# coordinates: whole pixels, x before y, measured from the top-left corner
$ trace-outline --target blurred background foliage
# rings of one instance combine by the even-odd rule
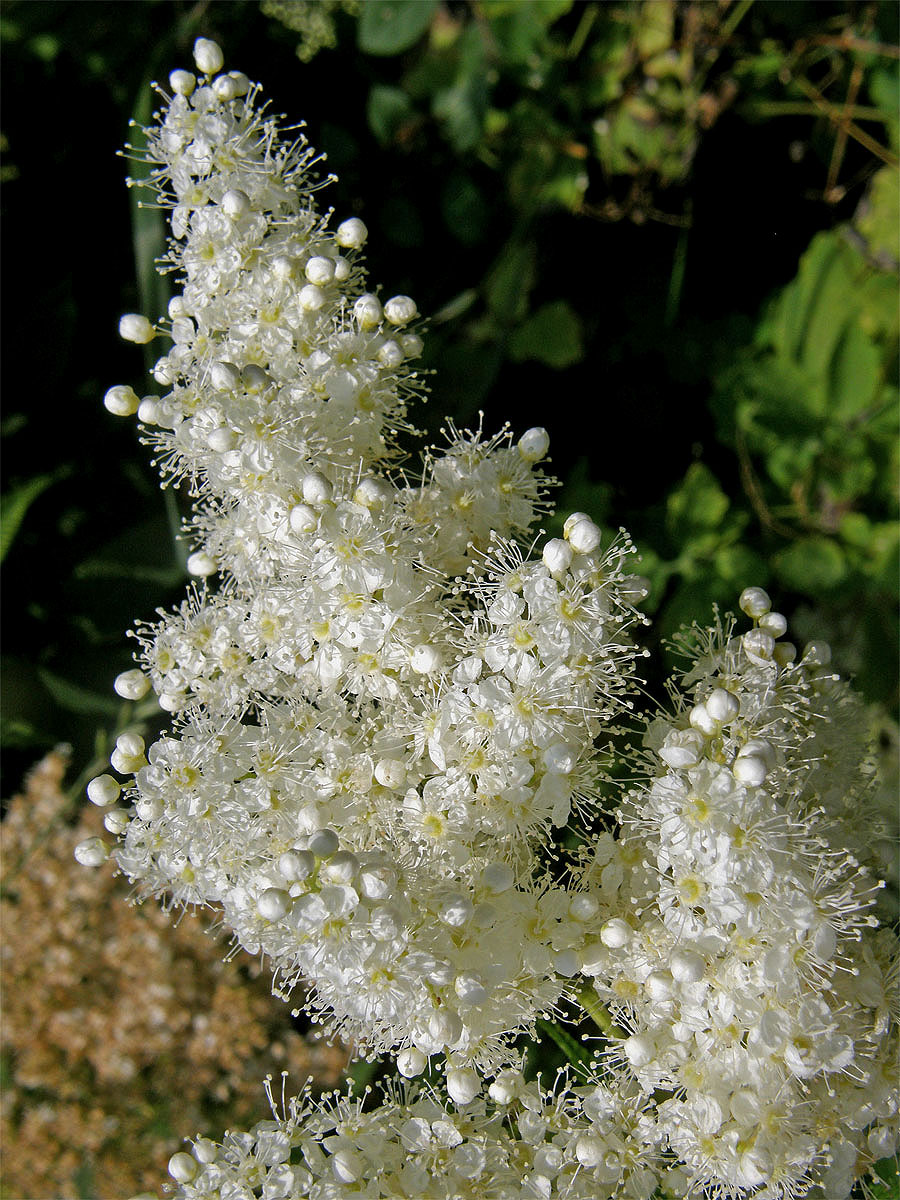
[[[115,332],[122,311],[161,311],[168,287],[151,266],[163,243],[161,213],[136,207],[115,152],[154,108],[148,83],[189,62],[196,35],[219,39],[229,64],[263,81],[276,110],[307,118],[309,136],[339,177],[326,196],[339,218],[356,213],[370,226],[370,277],[390,294],[408,291],[428,318],[425,365],[433,372],[431,400],[418,421],[437,442],[444,423],[548,427],[561,516],[582,508],[608,527],[630,529],[652,584],[649,689],[656,693],[669,664],[663,639],[752,583],[766,586],[800,638],[825,638],[869,702],[882,753],[887,804],[896,802],[898,535],[898,11],[893,0],[374,0],[144,0],[140,3],[7,0],[0,4],[4,350],[2,361],[3,795],[17,788],[28,766],[60,741],[70,744],[70,809],[113,732],[150,719],[115,698],[110,680],[130,663],[125,628],[180,599],[186,580],[178,495],[161,492],[133,424],[110,417],[100,399],[112,383],[140,384],[142,364]]]

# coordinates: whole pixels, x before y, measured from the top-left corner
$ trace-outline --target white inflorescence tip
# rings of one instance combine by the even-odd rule
[[[338,227],[335,238],[338,245],[346,249],[359,249],[366,241],[368,234],[367,226],[359,218],[353,217],[342,222]]]
[[[131,313],[122,316],[119,323],[119,333],[124,340],[139,344],[148,344],[155,336],[155,331],[149,320],[144,315]]]
[[[217,43],[209,39],[199,38],[194,42],[193,55],[195,63],[199,71],[205,75],[210,76],[221,70],[224,62],[223,52]]]
[[[546,429],[539,427],[533,427],[525,432],[519,440],[517,444],[520,455],[526,462],[536,463],[545,457],[549,449],[550,439]]]
[[[107,860],[109,853],[108,846],[98,837],[93,837],[77,844],[74,851],[74,857],[80,865],[88,867],[97,867],[101,865]]]
[[[132,669],[120,674],[114,681],[114,689],[118,695],[127,700],[138,701],[144,697],[150,689],[150,681],[140,669]]]
[[[104,404],[108,411],[118,416],[130,416],[138,411],[141,401],[132,388],[126,385],[116,385],[107,390],[104,396]]]

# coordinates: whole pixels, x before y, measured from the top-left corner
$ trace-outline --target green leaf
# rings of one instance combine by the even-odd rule
[[[848,326],[835,349],[829,368],[829,408],[834,417],[841,419],[852,419],[862,414],[873,405],[881,379],[881,354],[879,349],[858,324],[854,323]]]
[[[59,472],[34,477],[0,498],[0,562],[5,558],[32,503],[59,478]]]
[[[370,90],[367,103],[367,117],[368,125],[378,141],[384,145],[393,141],[398,130],[413,112],[412,103],[407,93],[398,88],[382,85],[376,85]]]
[[[398,54],[414,45],[426,31],[438,6],[438,0],[366,0],[362,7],[357,29],[358,46],[364,53],[386,56]]]
[[[872,1168],[873,1174],[870,1180],[868,1195],[874,1200],[900,1200],[900,1155],[892,1158],[883,1159]]]
[[[510,356],[514,361],[535,360],[558,369],[567,368],[583,358],[583,334],[581,320],[566,301],[559,300],[542,306],[513,333],[509,345]]]
[[[58,675],[44,668],[38,668],[38,676],[55,702],[63,708],[76,713],[91,713],[115,719],[122,707],[122,701],[114,696],[96,693]]]
[[[527,311],[528,296],[534,284],[536,249],[533,242],[519,243],[511,240],[504,248],[488,274],[485,283],[485,298],[490,313],[502,325],[508,325],[522,319]]]
[[[485,233],[489,217],[488,206],[481,192],[470,177],[462,171],[453,171],[444,185],[441,194],[441,208],[443,217],[447,225],[456,237],[465,245],[473,245],[481,241]]]
[[[667,498],[667,526],[679,542],[683,541],[691,530],[713,530],[720,526],[729,508],[729,500],[713,475],[705,465],[698,462],[689,467],[682,482]]]
[[[834,589],[847,577],[848,565],[844,552],[836,541],[822,536],[813,536],[800,539],[775,557],[774,566],[782,584],[794,590],[813,594]]]
[[[867,241],[870,255],[894,264],[900,259],[900,238],[897,233],[900,228],[900,169],[887,165],[879,170],[872,179],[867,196],[860,208],[855,221],[856,227]]]

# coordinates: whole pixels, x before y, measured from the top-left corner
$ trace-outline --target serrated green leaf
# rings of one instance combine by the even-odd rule
[[[513,333],[509,345],[509,354],[514,361],[535,360],[558,369],[567,368],[583,358],[583,332],[580,318],[566,301],[558,300],[542,306]]]
[[[357,28],[358,47],[365,53],[382,56],[398,54],[408,49],[420,39],[427,29],[438,6],[438,0],[366,0],[362,7]]]
[[[844,552],[835,540],[822,536],[801,538],[775,557],[774,566],[782,584],[796,591],[813,594],[834,589],[847,577],[848,565]]]
[[[59,472],[34,477],[0,498],[0,563],[5,558],[13,542],[32,503],[59,478]]]

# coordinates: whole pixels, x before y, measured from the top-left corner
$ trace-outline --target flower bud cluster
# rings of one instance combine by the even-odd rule
[[[779,640],[787,625],[758,587],[744,592],[740,606],[755,620],[753,629],[736,636],[730,628],[709,631],[683,681],[690,693],[674,695],[675,716],[661,716],[647,727],[647,779],[621,809],[619,913],[604,924],[581,966],[626,1033],[613,1052],[648,1094],[669,1095],[657,1105],[657,1119],[670,1149],[697,1174],[736,1195],[792,1196],[816,1181],[828,1195],[845,1196],[866,1165],[894,1152],[898,1143],[898,1095],[892,1076],[898,1041],[888,1001],[897,969],[897,942],[889,930],[874,931],[869,911],[875,887],[846,843],[846,819],[819,802],[834,791],[833,771],[858,800],[869,784],[857,743],[855,782],[848,754],[829,756],[830,730],[851,702],[827,667],[828,656],[818,644],[801,655]],[[610,871],[608,846],[588,875]]]
[[[122,321],[122,336],[140,342],[165,337],[170,346],[152,371],[164,394],[140,400],[121,386],[106,395],[111,412],[137,415],[156,445],[165,477],[188,479],[199,497],[188,567],[198,582],[180,609],[137,629],[141,666],[118,677],[117,692],[135,700],[152,688],[174,727],[148,749],[130,734],[119,740],[109,774],[91,784],[91,800],[106,807],[118,865],[148,893],[166,894],[174,904],[215,905],[242,947],[272,962],[277,984],[286,994],[301,977],[313,988],[312,1006],[331,1026],[369,1050],[402,1052],[410,1076],[441,1054],[460,1094],[480,1086],[464,1073],[508,1063],[512,1037],[560,1000],[586,932],[565,891],[547,880],[541,852],[550,835],[596,794],[595,740],[620,711],[636,653],[628,638],[641,588],[630,574],[628,539],[607,540],[584,513],[533,559],[521,549],[545,505],[546,431],[492,437],[449,429],[446,450],[427,452],[419,484],[392,470],[409,403],[424,390],[412,364],[422,350],[415,303],[404,295],[383,301],[368,289],[360,256],[366,226],[353,216],[332,231],[315,208],[314,156],[302,139],[288,143],[243,76],[221,72],[221,54],[202,41],[194,52],[200,77],[176,71],[157,124],[145,132],[153,187],[171,213],[171,263],[183,285],[160,326],[132,313]],[[79,851],[85,863],[102,862],[108,850],[100,839]]]

